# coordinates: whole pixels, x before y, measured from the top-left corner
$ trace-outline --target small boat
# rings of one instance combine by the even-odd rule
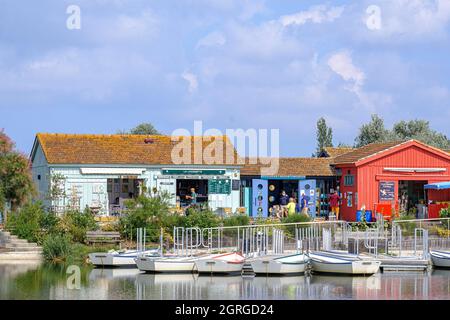
[[[309,254],[309,255],[313,270],[316,272],[329,273],[341,274],[362,275],[368,275],[377,273],[381,265],[381,261],[373,260],[365,260],[357,258],[347,258],[323,254],[320,252],[314,252]]]
[[[212,274],[215,273],[224,274],[228,274],[241,273],[242,269],[245,259],[240,253],[227,253],[223,254],[218,254],[196,260],[195,263],[198,273],[208,273]]]
[[[158,257],[159,253],[158,249],[152,249],[150,250],[141,251],[133,250],[126,250],[118,251],[112,250],[108,252],[100,253],[93,253],[89,254],[89,259],[91,263],[95,266],[108,267],[136,267],[135,259],[139,256]]]
[[[135,259],[136,264],[139,270],[147,272],[155,272],[153,273],[162,272],[172,272],[176,273],[193,272],[195,271],[195,261],[199,258],[189,257],[181,257],[177,256],[169,257],[158,257],[156,258],[152,257],[140,256]]]
[[[255,274],[267,274],[265,275],[274,274],[280,275],[287,274],[300,274],[304,273],[309,260],[309,257],[303,254],[292,254],[294,255],[278,256],[269,256],[253,259],[250,262],[250,263]]]
[[[450,268],[450,251],[443,251],[433,250],[429,252],[431,257],[432,262],[435,267]]]

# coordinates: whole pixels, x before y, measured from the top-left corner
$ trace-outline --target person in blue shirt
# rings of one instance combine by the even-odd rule
[[[301,201],[301,212],[305,214],[308,214],[308,205],[310,198],[303,193],[302,192]]]
[[[279,200],[281,208],[282,208],[283,212],[283,216],[287,216],[287,206],[289,202],[289,197],[285,191],[286,190],[282,190],[282,192]]]

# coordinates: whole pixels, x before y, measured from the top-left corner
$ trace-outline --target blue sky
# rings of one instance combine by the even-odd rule
[[[21,151],[29,153],[36,132],[83,133],[114,133],[120,129],[128,129],[142,122],[150,122],[167,135],[179,127],[193,131],[193,120],[203,120],[203,128],[234,129],[280,129],[281,156],[309,156],[315,148],[315,126],[318,118],[324,116],[334,130],[334,142],[352,143],[359,126],[369,120],[372,113],[380,114],[389,126],[396,121],[420,118],[429,120],[433,128],[449,135],[450,101],[450,0],[340,1],[189,0],[181,1],[117,0],[25,1],[0,0],[0,126],[14,140]],[[81,10],[81,30],[69,30],[66,26],[68,5],[78,5]],[[379,7],[380,24],[367,24],[370,14],[365,11],[372,5]]]

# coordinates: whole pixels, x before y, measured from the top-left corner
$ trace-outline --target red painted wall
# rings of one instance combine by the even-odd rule
[[[346,220],[352,221],[356,221],[356,210],[359,210],[364,203],[366,210],[374,210],[375,203],[379,203],[379,181],[391,181],[395,182],[395,204],[398,200],[398,181],[403,180],[422,180],[428,183],[437,182],[450,181],[450,159],[440,156],[412,143],[407,148],[397,147],[395,152],[379,158],[373,157],[375,159],[352,169],[356,177],[356,187],[344,187],[344,176],[350,167],[337,165],[336,167],[342,169],[341,186],[341,192],[344,193],[350,191],[358,193],[358,203],[349,208],[344,198],[341,207],[341,217]],[[390,172],[383,169],[386,168],[445,168],[446,172],[432,173],[408,173]],[[440,202],[445,199],[449,200],[450,193],[435,195],[433,192],[432,195],[438,197]]]

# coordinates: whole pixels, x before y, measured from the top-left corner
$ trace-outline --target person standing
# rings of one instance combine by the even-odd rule
[[[333,191],[335,192],[329,197],[329,201],[331,209],[331,212],[336,216],[336,220],[339,220],[339,208],[340,196],[339,196],[337,191]]]
[[[305,193],[302,193],[301,200],[301,206],[300,206],[302,214],[304,214],[308,215],[308,207],[309,197],[306,196]]]
[[[282,192],[279,200],[280,204],[281,207],[283,212],[283,215],[284,217],[287,213],[287,206],[290,199],[289,198],[289,197],[285,191],[286,190],[282,190]]]
[[[296,212],[296,203],[294,199],[295,198],[291,198],[290,197],[289,202],[286,207],[287,207],[288,215],[289,216],[294,215]]]
[[[188,204],[191,205],[195,205],[197,202],[197,193],[195,192],[195,188],[190,188],[190,195],[186,195],[186,199],[188,200]]]

